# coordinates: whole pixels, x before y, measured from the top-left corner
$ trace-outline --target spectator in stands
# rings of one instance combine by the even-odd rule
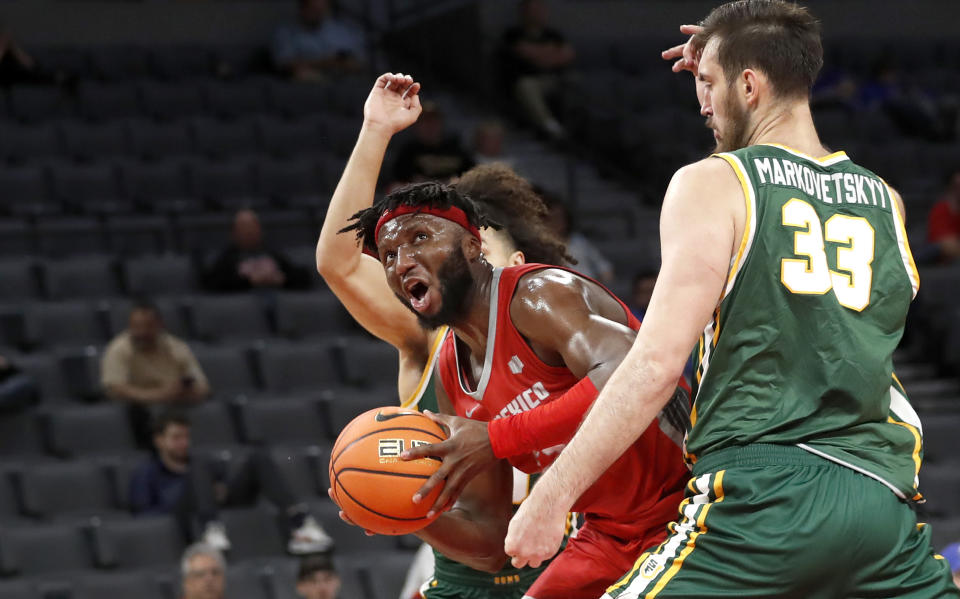
[[[632,284],[629,306],[633,314],[642,321],[649,304],[658,274],[657,269],[644,269],[635,274]]]
[[[316,554],[303,557],[300,562],[297,579],[296,590],[301,599],[336,599],[340,590],[341,582],[333,562],[332,557],[328,554]]]
[[[190,422],[183,413],[168,410],[158,414],[153,423],[153,437],[154,455],[137,468],[130,479],[129,502],[132,512],[137,515],[171,514],[177,517],[187,536],[191,536],[195,525],[201,530],[203,542],[225,551],[231,547],[226,528],[219,518],[219,506],[252,504],[261,492],[286,513],[291,532],[287,547],[289,553],[300,554],[328,551],[333,542],[310,514],[306,506],[297,502],[287,483],[262,451],[255,450],[237,459],[235,465],[227,469],[207,456],[191,454]]]
[[[225,585],[226,561],[222,553],[215,547],[202,543],[198,543],[187,547],[181,560],[181,570],[183,590],[182,599],[225,599]]]
[[[331,0],[299,0],[299,22],[293,25],[282,26],[275,33],[272,50],[274,64],[283,73],[298,81],[323,80],[327,74],[358,70],[363,66],[365,41],[361,32],[345,22],[335,17]]]
[[[243,209],[235,214],[232,233],[232,242],[223,249],[213,264],[205,273],[204,284],[210,290],[224,292],[234,292],[255,289],[304,289],[310,287],[311,277],[308,269],[296,265],[280,252],[264,244],[262,229],[258,215],[253,210]]]
[[[505,131],[503,125],[499,120],[491,119],[479,123],[474,130],[473,145],[474,154],[473,159],[476,164],[502,163],[511,166],[514,160],[504,153],[504,141]]]
[[[148,301],[140,300],[133,306],[129,318],[128,329],[117,336],[108,344],[101,362],[101,383],[109,397],[145,406],[183,402],[192,403],[206,398],[210,391],[204,372],[187,344],[165,331],[158,308]]]
[[[945,547],[941,554],[950,565],[954,583],[960,588],[960,542],[956,542]]]
[[[556,233],[566,244],[567,252],[575,261],[573,268],[578,272],[586,276],[593,278],[606,285],[610,285],[614,278],[614,271],[613,264],[582,234],[572,229],[571,218],[569,210],[563,201],[542,189],[538,189],[538,193],[543,197],[549,208],[548,221]]]
[[[556,117],[550,106],[551,101],[558,100],[567,86],[566,74],[575,57],[575,50],[560,32],[547,26],[548,10],[545,0],[522,0],[520,4],[520,23],[505,32],[502,41],[502,66],[505,82],[511,89],[527,116],[539,130],[556,139],[566,137],[566,131]]]
[[[933,254],[932,259],[927,261],[938,261],[944,264],[952,263],[960,257],[960,168],[951,173],[947,180],[947,184],[940,198],[932,208],[928,220],[928,241],[933,248],[928,251]]]
[[[421,117],[413,127],[414,138],[398,149],[394,170],[395,182],[411,183],[429,180],[447,180],[471,169],[475,162],[464,149],[457,135],[446,132],[443,112],[434,102],[423,102]]]
[[[22,372],[14,363],[4,356],[0,355],[0,412],[6,412],[21,409],[30,405],[37,401],[39,394],[37,383],[31,376]]]

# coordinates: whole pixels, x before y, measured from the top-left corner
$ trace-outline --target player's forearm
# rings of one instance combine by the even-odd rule
[[[635,347],[612,376],[599,395],[583,424],[553,465],[538,482],[532,493],[552,497],[558,510],[567,510],[596,480],[646,429],[667,402],[676,386],[677,374],[674,367],[668,366],[649,353]]]
[[[316,250],[316,263],[318,272],[330,283],[348,276],[357,266],[361,258],[361,250],[352,234],[338,234],[339,230],[346,226],[350,217],[358,211],[368,207],[372,204],[379,174],[391,134],[385,130],[365,124],[360,131],[357,142],[331,200],[319,238]]]
[[[506,532],[506,522],[501,526],[493,526],[489,523],[474,520],[471,514],[458,508],[454,509],[441,515],[433,524],[415,534],[422,540],[447,557],[474,569],[489,572],[497,572],[502,568],[508,559],[504,551],[504,540]]]
[[[529,411],[494,420],[488,424],[488,431],[492,452],[498,458],[509,458],[556,446],[568,442],[574,434],[598,395],[598,391],[590,377],[584,377],[580,382],[554,401],[539,406]]]

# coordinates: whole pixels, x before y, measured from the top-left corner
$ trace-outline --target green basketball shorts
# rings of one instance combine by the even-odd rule
[[[445,572],[440,566],[436,570],[434,576],[424,584],[420,591],[422,599],[522,599],[526,591],[549,564],[544,564],[537,568],[526,568],[514,574],[504,576],[473,571],[469,573],[457,572]]]
[[[905,599],[960,598],[960,591],[953,584],[948,564],[931,550],[929,527],[917,524],[913,510],[880,482],[795,447],[760,444],[717,451],[698,460],[681,506],[679,521],[670,524],[668,540],[643,554],[629,573],[608,589],[604,599],[701,598],[722,597],[819,599],[898,598]]]

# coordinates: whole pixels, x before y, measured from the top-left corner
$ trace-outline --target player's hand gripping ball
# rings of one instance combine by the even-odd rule
[[[438,486],[417,505],[410,499],[420,487],[442,464],[438,458],[424,458],[408,461],[401,460],[400,455],[404,450],[421,445],[438,443],[446,439],[447,435],[440,426],[418,412],[396,407],[385,407],[368,411],[358,416],[342,430],[332,450],[329,468],[331,496],[351,522],[371,532],[388,535],[403,535],[422,529],[438,517],[440,512],[430,518],[425,517],[444,486]]]

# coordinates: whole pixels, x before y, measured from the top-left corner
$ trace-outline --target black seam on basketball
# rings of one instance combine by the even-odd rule
[[[338,474],[341,472],[359,472],[373,474],[380,474],[390,476],[395,476],[408,478],[427,479],[432,475],[425,475],[408,473],[396,472],[385,470],[380,470],[352,467],[348,467],[339,471]]]
[[[441,441],[447,440],[432,432],[413,427],[393,427],[389,428],[384,428],[369,432],[360,437],[356,438],[340,450],[338,454],[332,458],[332,467],[335,471],[337,461],[342,454],[354,444],[370,436],[383,432],[404,430],[422,432]]]
[[[355,498],[339,480],[339,473],[335,473],[336,482],[340,487],[340,488],[355,504],[368,511],[378,516],[389,520],[402,521],[406,522],[422,520],[426,519],[425,516],[414,518],[401,518],[381,513],[369,507]],[[347,470],[363,470],[361,469],[344,469]],[[378,471],[372,471],[374,472],[383,473]],[[387,474],[395,474],[393,473],[384,473]]]

